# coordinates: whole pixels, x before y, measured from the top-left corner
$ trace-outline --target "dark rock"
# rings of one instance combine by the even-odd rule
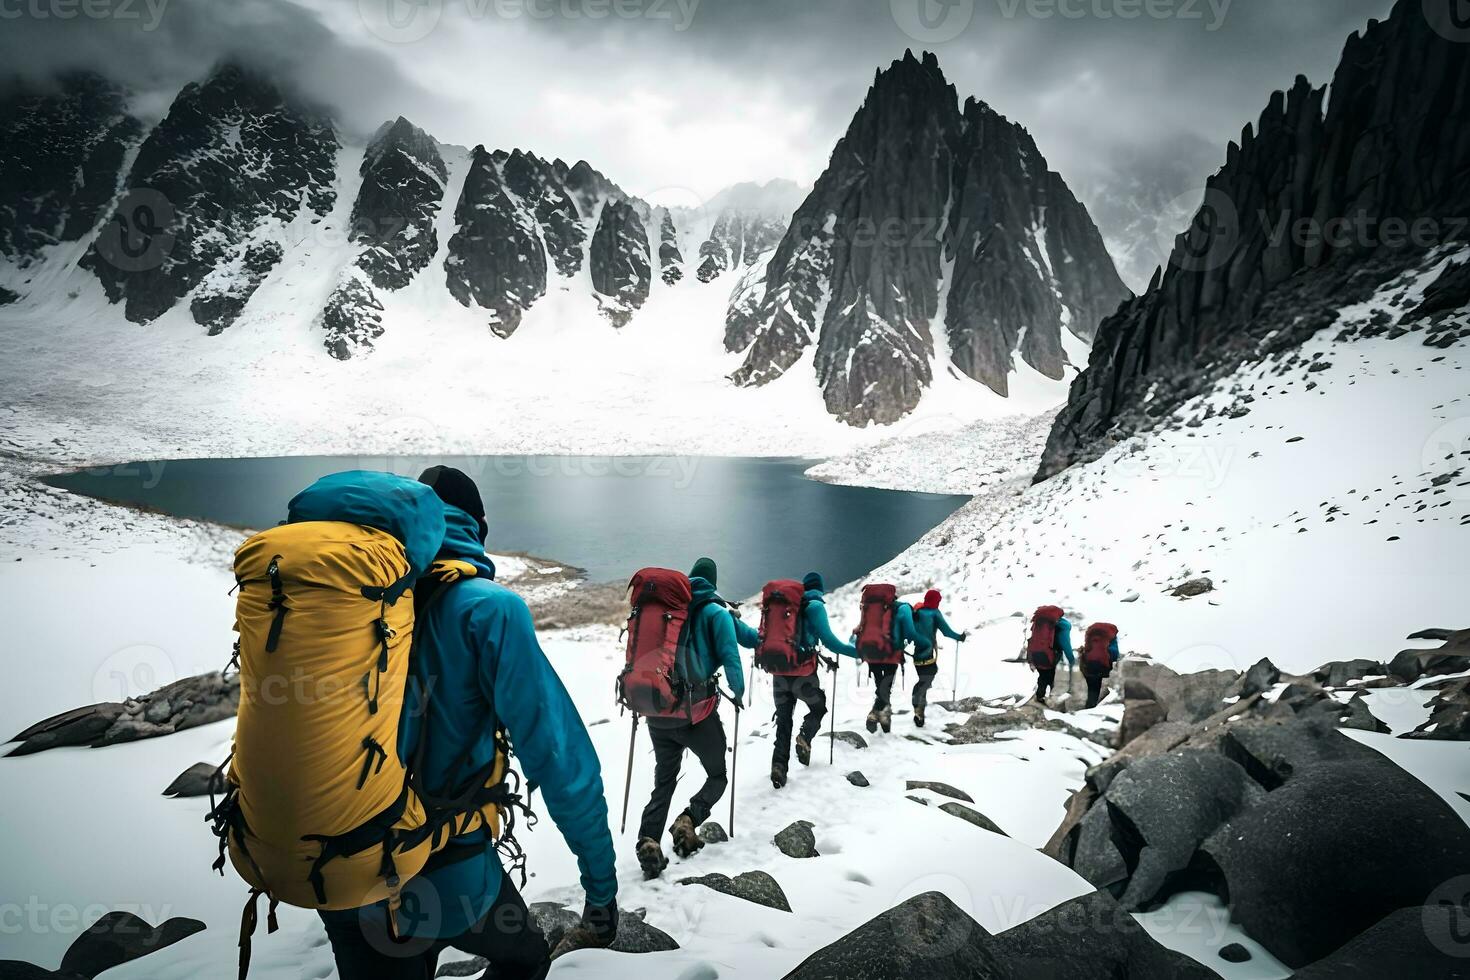
[[[602,311],[616,327],[624,326],[647,299],[651,286],[651,271],[648,260],[649,247],[647,234],[637,209],[630,202],[614,200],[604,205],[591,240],[589,262],[592,281]]]
[[[1124,714],[1118,730],[1117,745],[1122,748],[1160,722],[1166,720],[1166,709],[1156,700],[1126,700],[1124,706]]]
[[[646,923],[644,909],[630,911],[619,909],[618,937],[609,949],[614,952],[636,954],[670,951],[680,948],[674,939],[662,931]],[[578,912],[550,901],[530,904],[530,911],[546,938],[549,947],[555,949],[569,930],[577,926],[582,918]],[[466,960],[452,961],[439,966],[434,977],[466,977],[483,975],[490,965],[485,958],[476,956]]]
[[[731,878],[722,874],[711,874],[678,880],[680,885],[702,885],[719,892],[757,904],[787,912],[791,911],[787,898],[775,879],[764,871],[750,871]]]
[[[1405,638],[1411,640],[1445,641],[1451,638],[1457,631],[1443,628],[1432,628],[1419,631]]]
[[[157,951],[204,930],[205,924],[197,920],[178,917],[169,919],[156,928],[129,912],[115,911],[105,914],[75,940],[64,954],[60,967],[61,973],[72,973],[85,977],[94,977],[99,973]]]
[[[76,973],[51,971],[27,962],[12,960],[0,960],[0,980],[92,980]]]
[[[910,791],[921,790],[926,790],[955,799],[973,803],[973,798],[966,793],[946,783],[929,781],[909,780],[906,784],[906,789]]]
[[[1190,598],[1209,593],[1216,590],[1212,580],[1207,577],[1200,577],[1186,581],[1172,590],[1171,595],[1175,597]]]
[[[847,774],[846,778],[848,782],[857,787],[868,787],[870,783],[861,771],[854,771]]]
[[[272,83],[234,64],[224,64],[204,82],[187,84],[138,150],[115,211],[80,263],[98,277],[111,303],[123,302],[126,318],[139,323],[151,321],[193,292],[192,316],[213,335],[230,326],[263,278],[281,259],[280,245],[256,238],[257,230],[272,222],[290,223],[304,207],[324,217],[334,204],[337,140],[330,120],[315,109],[289,102]]]
[[[1433,17],[1452,18],[1451,5],[1403,3],[1349,38],[1333,80],[1330,97],[1300,76],[1289,92],[1274,93],[1259,121],[1229,146],[1223,166],[1208,182],[1201,208],[1144,295],[1125,304],[1099,325],[1087,370],[1077,380],[1048,440],[1036,479],[1050,478],[1075,462],[1095,459],[1119,439],[1149,428],[1244,364],[1295,348],[1322,328],[1334,326],[1344,305],[1364,301],[1392,278],[1421,263],[1426,242],[1389,241],[1383,235],[1302,236],[1278,233],[1285,224],[1309,215],[1318,229],[1334,222],[1382,229],[1387,218],[1413,225],[1424,217],[1437,239],[1458,235],[1459,223],[1445,218],[1468,213],[1470,189],[1445,176],[1470,170],[1470,145],[1457,136],[1470,128],[1470,72],[1464,72],[1460,37],[1450,23],[1432,24]],[[1445,285],[1448,303],[1463,287]]]
[[[1378,753],[1365,749],[1350,761],[1322,762],[1297,770],[1290,780],[1220,829],[1200,850],[1220,870],[1235,922],[1281,961],[1297,969],[1328,955],[1396,909],[1417,905],[1446,881],[1470,873],[1470,828],[1438,795]],[[1333,731],[1335,740],[1352,741]]]
[[[728,835],[722,825],[714,821],[707,821],[698,828],[698,836],[707,844],[722,843],[729,840]]]
[[[72,710],[37,723],[19,734],[15,740],[22,742],[10,755],[23,755],[63,746],[87,745],[99,746],[165,735],[233,717],[237,711],[239,696],[239,675],[214,672],[182,679],[141,697],[122,704],[105,703]]]
[[[1402,318],[1402,323],[1411,323],[1444,313],[1464,310],[1470,307],[1470,262],[1448,263],[1438,278],[1425,289],[1423,301],[1417,307]]]
[[[859,749],[865,749],[869,746],[866,741],[860,734],[850,731],[841,731],[834,733],[823,733],[825,736],[832,737],[853,747]]]
[[[1371,675],[1383,675],[1388,673],[1388,668],[1380,662],[1364,659],[1355,659],[1347,661],[1332,662],[1321,666],[1313,674],[1316,680],[1324,686],[1333,688],[1346,686],[1350,680],[1358,680]]]
[[[1222,959],[1232,963],[1241,963],[1250,961],[1252,957],[1248,949],[1239,943],[1230,943],[1220,948],[1218,954]]]
[[[1241,674],[1232,670],[1206,670],[1181,674],[1164,665],[1149,660],[1131,658],[1126,662],[1124,685],[1126,698],[1151,699],[1158,701],[1165,709],[1168,720],[1200,722],[1221,711],[1224,697],[1240,694]]]
[[[1360,762],[1367,764],[1378,753],[1342,736],[1331,722],[1320,718],[1301,718],[1289,715],[1278,719],[1243,719],[1229,728],[1220,741],[1220,752],[1243,768],[1263,789],[1274,790],[1301,773],[1330,762]]]
[[[361,271],[353,268],[346,271],[324,306],[322,317],[324,332],[324,345],[330,355],[339,360],[348,360],[358,353],[371,349],[375,340],[383,334],[382,315],[384,307]]]
[[[991,939],[989,947],[1015,978],[1066,978],[1072,980],[1114,980],[1118,978],[1176,978],[1180,980],[1219,980],[1215,973],[1186,956],[1163,947],[1105,892],[1098,891],[1065,903]]]
[[[1379,980],[1390,977],[1456,978],[1466,976],[1464,965],[1470,931],[1470,912],[1464,903],[1464,896],[1456,896],[1461,904],[1446,903],[1435,905],[1403,908],[1394,911],[1331,953],[1294,974],[1293,980]]]
[[[1148,908],[1173,876],[1187,870],[1198,846],[1235,815],[1258,802],[1265,793],[1238,764],[1214,752],[1196,751],[1177,752],[1141,760],[1125,769],[1107,789],[1105,809],[1112,825],[1111,838],[1130,871],[1127,888],[1119,898],[1120,904],[1130,912]]]
[[[549,162],[534,154],[516,149],[508,153],[498,150],[494,157],[499,164],[506,188],[520,201],[525,218],[534,221],[551,257],[554,270],[563,277],[575,275],[582,267],[587,234],[567,176],[557,166],[559,161]],[[591,184],[601,183],[597,200],[609,196],[623,197],[623,193],[589,167],[587,176]]]
[[[939,804],[939,810],[967,821],[980,828],[1004,836],[1008,836],[1000,827],[987,817],[979,812],[958,802],[947,802]]]
[[[1009,980],[1013,975],[1002,958],[990,950],[994,937],[941,892],[926,892],[880,914],[834,942],[814,952],[786,976],[786,980],[891,980],[895,978],[923,978],[927,980]]]
[[[683,278],[683,256],[678,246],[676,229],[669,213],[664,211],[661,218],[659,256],[662,281],[667,285],[673,285]]]
[[[1070,867],[1097,888],[1121,893],[1126,886],[1130,871],[1127,861],[1114,836],[1114,823],[1103,796],[1078,821],[1066,849],[1070,854]]]
[[[1003,740],[1009,732],[1024,730],[1041,730],[1062,732],[1110,748],[1111,733],[1084,730],[1061,719],[1047,717],[1045,710],[1033,701],[1000,711],[984,710],[983,704],[962,724],[951,723],[944,726],[952,744],[975,744]]]
[[[174,779],[163,792],[164,797],[189,798],[207,796],[212,792],[221,794],[223,790],[222,780],[214,780],[219,768],[215,763],[201,762],[191,766]]]
[[[775,835],[774,842],[777,848],[788,857],[801,859],[819,856],[815,843],[812,823],[804,820],[797,820]]]
[[[1064,377],[1063,329],[1087,338],[1096,319],[1128,295],[1087,212],[1047,164],[1027,132],[973,99],[960,106],[935,57],[907,55],[877,76],[865,100],[770,259],[759,288],[738,293],[727,322],[726,348],[747,352],[733,379],[740,385],[766,385],[793,366],[815,339],[815,369],[828,411],[849,424],[891,423],[911,412],[932,380],[933,322],[943,315],[954,367],[1004,394],[1014,354],[1054,379]],[[723,250],[706,258],[700,278],[719,274]],[[939,309],[945,262],[953,262],[946,309]]]
[[[519,327],[523,313],[546,292],[547,280],[546,252],[535,220],[521,209],[507,191],[502,173],[494,157],[481,146],[476,146],[455,212],[456,233],[451,237],[445,262],[448,290],[464,306],[477,305],[489,311],[488,325],[497,336],[508,337]]]
[[[1245,697],[1255,694],[1264,694],[1279,682],[1281,674],[1278,668],[1267,658],[1263,658],[1250,668],[1243,677],[1241,683],[1241,696]]]
[[[1441,647],[1433,650],[1413,649],[1401,651],[1388,666],[1389,673],[1408,684],[1426,675],[1436,675],[1461,672],[1470,669],[1470,630],[1459,630],[1446,636]]]
[[[1470,678],[1446,685],[1428,704],[1431,714],[1428,719],[1405,737],[1419,739],[1470,741]]]

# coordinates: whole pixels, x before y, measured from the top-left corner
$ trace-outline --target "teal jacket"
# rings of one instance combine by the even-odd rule
[[[1056,643],[1063,653],[1069,666],[1075,666],[1076,660],[1071,641],[1071,623],[1065,618],[1059,618],[1056,630]]]
[[[860,660],[860,655],[855,647],[837,638],[831,629],[824,601],[824,593],[817,590],[809,590],[804,593],[799,642],[800,647],[805,650],[815,650],[819,643],[831,652]]]
[[[493,581],[494,567],[484,554],[475,520],[459,508],[444,506],[447,532],[438,557],[465,561],[475,566],[480,574],[443,587],[416,621],[407,704],[415,704],[418,690],[432,695],[426,715],[406,708],[399,738],[399,755],[408,760],[424,738],[423,778],[430,788],[444,793],[456,762],[468,751],[467,770],[483,767],[493,756],[492,708],[513,746],[515,761],[528,783],[519,788],[523,799],[534,786],[538,805],[555,823],[578,860],[582,886],[590,903],[604,906],[617,896],[614,852],[599,761],[578,711],[537,641],[530,613],[521,597]],[[478,830],[452,841],[451,847],[474,849],[471,857],[426,871],[406,884],[398,924],[407,936],[445,938],[462,934],[483,917],[497,897],[503,875],[494,843]],[[327,915],[383,915],[381,907]]]
[[[731,617],[733,622],[737,644],[741,647],[754,650],[759,646],[759,630],[750,626],[732,612]]]
[[[925,664],[933,660],[933,650],[932,631],[928,640],[916,626],[916,614],[910,603],[898,602],[895,609],[892,640],[895,649],[907,651],[907,644],[912,643],[914,648],[911,654],[916,663]]]
[[[939,609],[921,608],[913,611],[916,632],[923,636],[931,650],[937,648],[937,634],[941,633],[952,640],[960,640],[962,635],[951,627]],[[915,660],[932,658],[921,658],[916,655]]]
[[[694,577],[690,579],[694,603],[700,605],[688,624],[690,680],[697,682],[707,680],[723,669],[726,682],[736,700],[742,700],[746,690],[737,637],[745,631],[753,635],[756,631],[738,621],[718,598],[715,587],[702,577]],[[744,645],[754,646],[754,641]]]

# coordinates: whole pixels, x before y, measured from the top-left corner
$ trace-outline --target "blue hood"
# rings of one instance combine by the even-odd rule
[[[468,562],[476,567],[481,577],[492,580],[495,576],[495,566],[485,553],[485,549],[479,538],[479,528],[477,520],[464,510],[446,503],[443,508],[446,529],[442,545],[436,557],[441,560],[453,559]]]

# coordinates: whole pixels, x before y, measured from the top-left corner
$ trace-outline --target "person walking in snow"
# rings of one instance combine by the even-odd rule
[[[679,778],[685,750],[693,754],[705,771],[705,780],[669,828],[673,850],[681,858],[690,857],[705,845],[697,831],[728,788],[727,737],[718,708],[719,699],[716,695],[695,706],[693,719],[647,717],[647,725],[655,756],[654,789],[641,817],[636,853],[645,879],[656,879],[668,865],[660,840]],[[716,684],[722,668],[738,711],[746,689],[737,636],[755,633],[740,622],[716,592],[717,568],[713,560],[702,557],[693,567],[689,576],[694,610],[686,626],[688,641],[686,667],[689,685],[697,687]]]
[[[1094,623],[1085,631],[1081,659],[1081,671],[1087,686],[1086,709],[1094,708],[1100,702],[1102,681],[1112,673],[1113,667],[1121,657],[1117,639],[1119,631],[1115,625],[1108,623]]]
[[[404,712],[399,748],[402,757],[420,759],[419,777],[437,796],[452,797],[467,791],[454,780],[482,771],[497,753],[496,725],[504,731],[526,780],[539,788],[540,799],[577,858],[586,900],[583,918],[557,949],[612,945],[618,924],[615,860],[598,757],[570,696],[539,646],[529,610],[520,596],[493,581],[495,568],[483,549],[487,531],[484,506],[474,482],[458,469],[435,466],[420,477],[444,503],[447,531],[438,558],[460,569],[452,577],[420,579],[413,592],[416,615],[409,682],[430,699],[427,712]],[[390,928],[385,903],[354,910],[320,912],[342,980],[421,980],[434,975],[437,958],[448,947],[486,958],[495,978],[545,978],[553,954],[515,885],[502,868],[493,834],[481,828],[452,839],[404,888],[395,931]]]
[[[1026,650],[1028,659],[1038,676],[1035,698],[1038,703],[1045,706],[1047,694],[1054,684],[1056,668],[1064,655],[1070,667],[1075,665],[1075,657],[1070,640],[1071,625],[1061,607],[1053,605],[1039,607],[1033,615],[1031,623],[1031,631]]]
[[[806,705],[806,712],[795,740],[797,759],[803,765],[810,765],[812,742],[828,709],[826,696],[816,675],[818,664],[822,659],[818,651],[819,644],[836,654],[858,659],[859,655],[855,647],[840,640],[831,629],[824,601],[824,583],[821,575],[813,570],[802,579],[803,597],[798,636],[798,648],[809,653],[803,673],[793,676],[772,674],[776,726],[770,775],[773,786],[780,790],[787,782],[795,707],[799,700]],[[828,668],[836,668],[833,661]]]
[[[929,589],[921,604],[912,611],[913,628],[921,640],[922,646],[917,645],[914,657],[917,679],[912,698],[915,726],[924,727],[928,692],[938,672],[937,654],[938,650],[937,638],[939,633],[951,639],[962,642],[968,638],[968,632],[955,632],[948,623],[939,608],[942,596],[938,589]],[[927,648],[927,654],[920,652]]]
[[[881,726],[885,732],[891,731],[891,691],[894,679],[899,670],[903,656],[908,655],[908,645],[913,644],[913,656],[917,663],[933,660],[933,645],[916,629],[913,607],[908,603],[894,600],[891,604],[892,614],[891,641],[892,662],[866,662],[874,687],[874,702],[866,720],[867,731],[874,733]]]

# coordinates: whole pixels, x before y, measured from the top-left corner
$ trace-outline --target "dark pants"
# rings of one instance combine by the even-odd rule
[[[450,939],[396,941],[388,936],[383,916],[367,914],[353,918],[338,915],[322,918],[333,951],[340,980],[433,980],[440,954],[450,948],[488,960],[489,968],[483,976],[502,980],[542,980],[550,969],[550,951],[543,935],[514,884],[503,873],[499,893],[487,914],[466,933]]]
[[[875,689],[875,699],[872,711],[877,712],[891,707],[891,692],[896,674],[898,670],[898,665],[892,664],[869,664],[869,671],[874,681]]]
[[[936,661],[929,664],[916,666],[917,681],[912,696],[912,704],[915,709],[925,708],[927,701],[927,694],[938,673],[938,665]]]
[[[671,803],[679,778],[683,755],[686,749],[694,754],[704,769],[706,781],[690,801],[687,811],[696,827],[706,819],[727,788],[726,735],[719,713],[715,711],[706,719],[695,725],[680,724],[672,727],[662,727],[650,724],[648,728],[655,753],[655,779],[653,793],[643,813],[640,826],[640,838],[661,839]]]
[[[807,708],[799,733],[809,744],[816,736],[827,710],[826,697],[816,674],[797,677],[772,676],[776,726],[772,763],[786,766],[789,761],[795,706],[798,700],[805,703]]]
[[[1037,698],[1044,699],[1055,682],[1056,666],[1046,669],[1038,669]]]
[[[1106,675],[1102,674],[1093,675],[1084,671],[1084,677],[1087,687],[1087,697],[1086,708],[1094,708],[1101,699],[1101,688]]]

